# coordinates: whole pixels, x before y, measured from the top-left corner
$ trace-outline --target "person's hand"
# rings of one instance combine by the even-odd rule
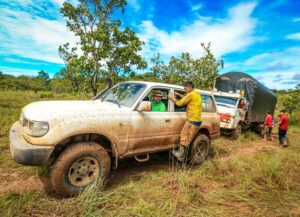
[[[182,96],[177,92],[175,92],[176,97],[177,96]]]
[[[173,99],[173,96],[170,92],[168,95],[168,99]]]

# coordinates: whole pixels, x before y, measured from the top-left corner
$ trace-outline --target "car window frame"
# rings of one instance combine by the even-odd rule
[[[203,96],[205,95],[206,96],[211,97],[214,109],[214,111],[203,111],[201,112],[210,113],[216,113],[218,112],[215,100],[213,94],[204,93],[200,91],[196,90],[194,90]],[[183,91],[184,93],[184,88],[180,89],[181,88],[173,88],[173,97],[176,91]],[[172,110],[173,108],[173,112],[187,112],[185,111],[175,111],[175,103],[172,102],[173,105]],[[202,101],[202,98],[201,99]]]
[[[136,100],[139,102],[133,107],[133,111],[137,111],[137,109],[139,105],[142,101],[148,94],[149,93],[154,89],[165,89],[169,91],[169,93],[173,90],[171,89],[173,88],[164,86],[159,85],[155,86],[152,86],[148,88],[147,87],[143,94],[142,93],[140,99]],[[171,110],[171,106],[172,102],[169,98],[168,100],[168,104],[167,111],[162,112],[164,113],[169,112],[173,112]],[[148,113],[150,113],[154,111],[144,111]],[[159,112],[154,112],[156,113],[157,113]]]
[[[147,90],[147,85],[143,83],[133,82],[121,82],[119,83],[118,83],[109,89],[104,93],[96,99],[94,100],[102,100],[101,97],[102,96],[105,94],[107,94],[107,92],[118,86],[122,84],[137,84],[142,85],[144,89],[142,93],[138,96],[136,101],[130,106],[121,105],[121,104],[119,105],[125,108],[130,108],[134,107],[136,103],[139,99],[143,93],[144,92]]]

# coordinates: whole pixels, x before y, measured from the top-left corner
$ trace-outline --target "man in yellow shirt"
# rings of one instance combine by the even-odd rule
[[[184,90],[185,88],[186,95],[184,96],[178,93],[174,93],[182,99],[177,100],[170,94],[169,93],[168,98],[173,101],[176,105],[181,107],[183,106],[187,106],[187,120],[184,125],[181,132],[180,139],[180,148],[177,150],[172,152],[175,157],[180,161],[183,161],[184,159],[187,155],[189,146],[192,141],[197,133],[199,129],[201,124],[202,102],[200,93],[199,93],[194,90],[194,86],[192,82],[191,81],[187,81],[184,85]]]

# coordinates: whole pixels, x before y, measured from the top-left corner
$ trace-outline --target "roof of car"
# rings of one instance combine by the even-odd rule
[[[123,83],[141,83],[147,85],[149,87],[157,86],[161,86],[165,87],[174,88],[183,89],[183,86],[169,84],[156,82],[139,81],[127,81]],[[194,89],[199,92],[207,94],[212,95],[212,91],[207,91],[198,89]]]

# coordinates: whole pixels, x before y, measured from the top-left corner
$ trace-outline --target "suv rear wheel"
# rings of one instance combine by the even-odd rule
[[[81,192],[86,187],[92,183],[98,181],[103,182],[106,177],[108,176],[110,168],[110,157],[103,147],[93,142],[87,143],[77,143],[65,149],[60,155],[55,162],[52,168],[50,176],[52,186],[58,193],[64,196],[72,196],[77,194]]]
[[[210,145],[210,139],[207,135],[203,134],[198,134],[191,145],[190,149],[189,160],[192,165],[199,165],[205,162],[207,159],[209,155]]]

